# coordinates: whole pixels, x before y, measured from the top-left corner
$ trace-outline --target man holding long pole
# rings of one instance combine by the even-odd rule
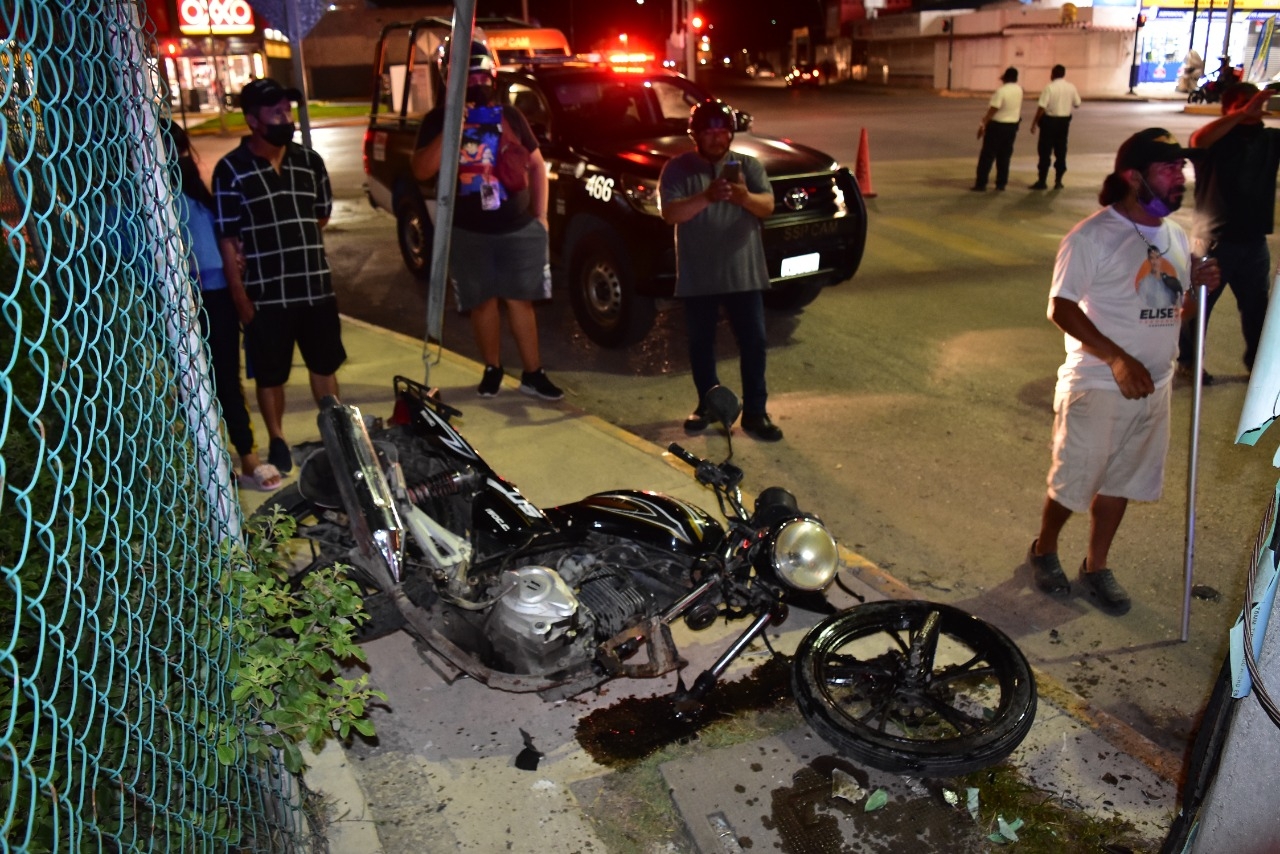
[[[1114,171],[1105,179],[1098,201],[1105,207],[1077,225],[1062,241],[1056,262],[1048,316],[1064,333],[1066,359],[1059,371],[1054,404],[1053,456],[1039,534],[1028,549],[1027,562],[1037,588],[1052,596],[1067,596],[1072,588],[1058,557],[1058,537],[1074,512],[1089,511],[1090,527],[1087,553],[1080,567],[1079,584],[1101,609],[1116,616],[1129,611],[1131,599],[1108,564],[1109,552],[1130,500],[1154,501],[1160,498],[1169,437],[1170,393],[1182,306],[1189,285],[1219,286],[1217,263],[1211,259],[1192,259],[1186,232],[1166,217],[1180,207],[1185,191],[1185,159],[1196,152],[1182,147],[1164,128],[1149,128],[1130,137],[1118,150]]]

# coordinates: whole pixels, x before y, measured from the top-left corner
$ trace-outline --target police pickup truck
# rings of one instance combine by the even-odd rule
[[[712,95],[683,76],[668,70],[567,61],[500,70],[496,91],[528,118],[549,168],[549,236],[552,259],[568,288],[574,315],[587,337],[603,347],[622,347],[641,341],[651,329],[656,313],[655,299],[673,295],[675,282],[674,231],[658,216],[658,175],[668,159],[691,148],[686,129],[691,107]],[[750,116],[740,113],[732,149],[759,158],[770,177],[775,198],[775,210],[764,223],[763,239],[772,284],[764,299],[770,308],[793,311],[813,301],[824,287],[848,280],[859,267],[866,240],[866,205],[850,172],[821,152],[783,140],[749,134]],[[440,95],[438,72],[431,60],[433,36],[420,23],[391,25],[384,30],[377,54],[378,88],[363,146],[366,192],[373,206],[395,214],[401,252],[410,271],[423,280],[429,276],[435,185],[415,181],[408,166],[422,115]],[[390,46],[408,43],[409,54],[393,58]]]

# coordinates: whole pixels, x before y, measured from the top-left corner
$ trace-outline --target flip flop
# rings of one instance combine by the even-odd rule
[[[293,469],[293,460],[291,450],[287,441],[282,438],[272,438],[269,443],[268,462],[276,468],[279,474],[287,474]]]
[[[260,463],[251,474],[242,474],[240,478],[241,485],[266,492],[276,491],[282,484],[282,476],[278,469],[270,463]]]

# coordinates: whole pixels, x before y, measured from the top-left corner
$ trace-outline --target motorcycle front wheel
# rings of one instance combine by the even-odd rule
[[[890,600],[858,606],[824,620],[803,639],[795,655],[792,676],[794,693],[804,718],[821,737],[847,755],[870,766],[894,773],[947,777],[978,771],[1007,757],[1025,737],[1034,719],[1037,697],[1034,679],[1024,655],[1005,634],[979,618],[953,607],[931,602]]]

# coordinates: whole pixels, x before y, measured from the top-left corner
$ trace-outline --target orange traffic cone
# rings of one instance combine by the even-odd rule
[[[875,198],[877,194],[873,189],[871,177],[869,151],[868,136],[865,126],[861,131],[860,140],[855,169],[855,177],[863,198]]]

